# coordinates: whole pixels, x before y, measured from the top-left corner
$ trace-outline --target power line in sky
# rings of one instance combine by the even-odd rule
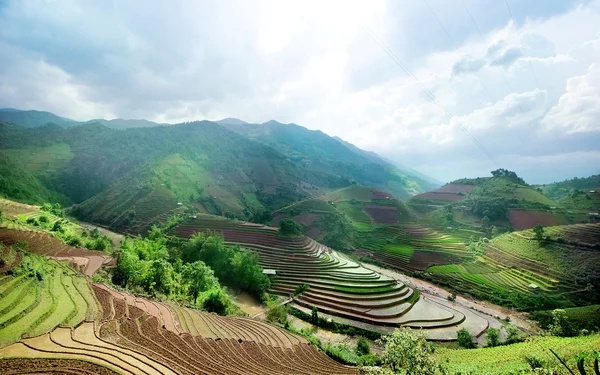
[[[367,27],[366,29],[370,36],[403,71],[417,83],[423,92],[438,106],[448,115],[450,119],[455,116],[440,103],[432,92],[426,88],[418,78],[413,73],[391,49],[375,36],[373,32]],[[468,129],[457,121],[457,123],[462,131],[470,137],[470,138],[491,161],[495,166],[500,166],[494,158],[486,149],[468,130]]]

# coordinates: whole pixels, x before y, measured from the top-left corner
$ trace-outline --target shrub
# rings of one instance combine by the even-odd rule
[[[500,341],[499,330],[494,328],[489,328],[486,332],[486,344],[488,347],[492,347],[496,346],[500,344]]]
[[[267,307],[267,312],[266,316],[268,321],[281,324],[285,326],[288,322],[288,309],[287,305],[281,305],[276,302],[268,302]]]
[[[391,336],[383,336],[379,343],[384,344],[383,359],[383,363],[395,373],[402,369],[408,374],[434,375],[440,368],[433,356],[434,350],[433,344],[426,341],[422,333],[415,333],[409,329],[402,329],[395,329]]]
[[[49,218],[47,216],[43,215],[39,217],[39,222],[42,223],[49,223]]]
[[[370,346],[368,342],[365,338],[361,336],[361,337],[358,338],[358,340],[356,348],[356,354],[360,356],[366,355],[370,353]]]
[[[525,356],[525,360],[532,370],[540,369],[544,367],[544,363],[545,364],[543,360],[535,356],[535,355],[530,354]]]
[[[468,349],[476,347],[475,343],[471,334],[464,328],[457,332],[457,340],[459,345],[463,347]]]
[[[23,240],[19,240],[11,247],[16,251],[27,251],[29,248],[29,243]]]
[[[506,329],[507,334],[506,343],[509,344],[515,343],[520,341],[521,340],[519,331],[517,327],[513,325],[507,325],[505,329]]]
[[[307,290],[309,289],[309,285],[302,283],[295,288],[294,292],[294,296],[296,296],[303,293]]]
[[[285,235],[298,235],[302,233],[300,225],[293,219],[289,218],[284,218],[280,223],[279,230],[280,234]]]
[[[556,309],[552,311],[552,323],[549,327],[549,331],[553,336],[569,337],[575,335],[575,330],[571,322],[569,321],[565,310],[560,309]]]
[[[220,315],[226,315],[230,313],[233,309],[233,305],[231,300],[229,296],[223,289],[219,288],[215,288],[207,292],[203,297],[202,303],[202,307],[207,311],[216,313]]]
[[[456,299],[456,295],[457,294],[453,293],[449,295],[448,295],[447,299],[449,300],[447,301],[455,301]]]

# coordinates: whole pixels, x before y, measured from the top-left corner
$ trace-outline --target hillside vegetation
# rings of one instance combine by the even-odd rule
[[[401,173],[392,165],[382,160],[376,163],[322,133],[315,139],[308,139],[305,148],[293,153],[290,147],[277,147],[260,139],[254,140],[247,134],[243,136],[212,122],[202,122],[119,130],[108,128],[96,122],[65,128],[52,123],[30,129],[0,122],[0,147],[7,165],[19,160],[18,176],[12,176],[2,187],[2,193],[8,197],[30,202],[59,201],[65,205],[74,204],[73,215],[127,232],[139,233],[149,228],[150,224],[163,221],[184,204],[192,210],[262,222],[267,221],[272,210],[326,191],[347,186],[356,181],[389,186],[405,196],[423,190],[432,185],[422,184],[417,177]],[[295,125],[265,124],[264,128],[272,129],[281,145],[294,144],[297,133],[314,133]],[[326,162],[318,167],[309,167],[306,156],[313,153]],[[32,180],[17,188],[10,185],[27,179]],[[332,162],[339,157],[339,163]]]
[[[433,188],[436,184],[416,174],[401,169],[373,153],[368,153],[348,143],[328,136],[320,131],[312,131],[295,124],[282,124],[275,121],[271,121],[264,124],[253,124],[225,123],[224,126],[249,138],[258,141],[275,149],[306,170],[325,172],[335,170],[338,174],[346,176],[360,184],[388,191],[401,200],[405,200],[413,195]]]

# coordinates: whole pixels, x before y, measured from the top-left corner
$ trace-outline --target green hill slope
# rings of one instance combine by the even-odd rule
[[[35,127],[47,124],[52,123],[65,127],[68,127],[78,125],[78,122],[67,118],[60,117],[49,112],[32,110],[1,109],[0,109],[0,121],[14,124],[18,124],[27,127]]]
[[[420,215],[422,220],[434,225],[441,227],[451,226],[466,227],[473,229],[490,229],[493,225],[499,229],[525,229],[533,227],[538,219],[540,224],[547,225],[567,224],[572,221],[560,204],[543,194],[541,190],[525,184],[517,175],[505,176],[494,170],[496,176],[470,179],[463,179],[452,182],[435,190],[414,196],[407,202],[408,206]]]
[[[0,124],[0,146],[7,154],[20,159],[27,170],[38,178],[47,188],[64,196],[63,203],[79,204],[74,212],[82,218],[110,225],[118,225],[126,231],[128,224],[123,215],[131,216],[129,222],[146,221],[175,208],[178,202],[212,213],[247,218],[258,212],[271,210],[321,192],[350,184],[350,178],[314,171],[304,170],[270,147],[252,141],[211,122],[196,122],[163,127],[141,128],[114,130],[98,124],[91,124],[65,129],[55,125],[28,129],[22,127],[4,124]]]
[[[270,146],[285,155],[292,161],[304,169],[319,172],[347,176],[361,185],[370,186],[387,191],[399,199],[406,200],[411,196],[430,189],[437,185],[416,175],[402,170],[373,153],[369,153],[327,135],[320,131],[313,131],[295,124],[282,124],[275,121],[271,121],[263,124],[250,124],[231,122],[224,123],[224,126],[249,138]]]
[[[555,183],[536,186],[536,187],[541,188],[544,193],[545,194],[552,199],[560,200],[568,197],[577,190],[587,191],[592,190],[600,190],[600,175],[594,175],[584,178],[575,178]]]
[[[3,151],[0,151],[0,196],[23,202],[36,203],[50,202],[59,200],[58,196],[44,187],[36,177],[30,173],[24,165],[16,159],[11,157]]]

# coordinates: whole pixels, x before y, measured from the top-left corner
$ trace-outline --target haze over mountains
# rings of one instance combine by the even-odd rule
[[[141,120],[93,120],[78,122],[46,112],[3,109],[0,115],[0,141],[2,169],[6,171],[1,188],[6,196],[18,199],[24,196],[37,196],[37,202],[58,201],[67,205],[76,204],[81,213],[95,221],[115,227],[135,225],[135,215],[149,209],[155,217],[172,209],[177,202],[188,202],[209,213],[248,219],[324,191],[354,184],[370,186],[387,191],[403,200],[439,185],[431,178],[388,162],[376,154],[361,150],[352,145],[318,131],[312,131],[295,124],[283,124],[273,121],[262,124],[249,124],[237,119],[225,119],[217,122],[201,121],[170,125]]]

